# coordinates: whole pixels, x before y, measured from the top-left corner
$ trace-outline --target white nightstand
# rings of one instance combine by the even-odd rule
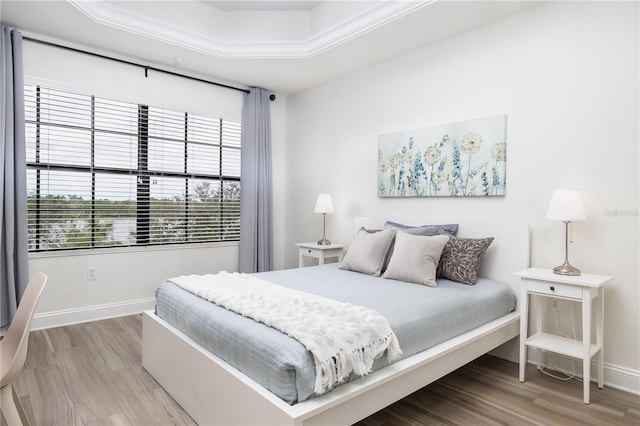
[[[320,245],[314,242],[309,242],[305,243],[296,243],[299,249],[299,267],[304,267],[304,257],[318,258],[319,265],[323,265],[326,258],[330,258],[337,257],[340,263],[343,259],[343,248],[347,245],[341,244]]]
[[[577,276],[567,276],[554,274],[551,269],[531,268],[513,273],[522,279],[521,296],[520,341],[520,353],[519,378],[520,382],[525,382],[525,367],[527,360],[527,346],[538,350],[537,368],[541,368],[542,351],[552,352],[583,360],[584,403],[589,405],[590,397],[591,359],[597,355],[597,364],[598,388],[603,388],[603,322],[604,300],[604,285],[613,277],[600,275],[584,274]],[[528,325],[529,295],[534,295],[568,300],[582,303],[582,341],[542,332],[543,303],[538,303],[536,329],[534,335],[528,336]],[[599,296],[600,300],[595,305],[596,343],[592,343],[591,330],[592,300]]]

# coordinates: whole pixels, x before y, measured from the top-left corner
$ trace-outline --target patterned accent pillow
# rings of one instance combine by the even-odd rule
[[[437,276],[465,284],[474,285],[477,281],[481,261],[484,254],[494,239],[495,238],[491,237],[477,239],[459,238],[454,236],[450,236],[449,240],[445,245],[440,260],[437,271]]]

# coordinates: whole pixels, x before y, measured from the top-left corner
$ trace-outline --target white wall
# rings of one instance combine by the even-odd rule
[[[39,84],[50,87],[122,101],[161,107],[177,111],[183,111],[240,121],[243,98],[242,92],[175,76],[150,69],[146,78],[143,68],[35,42],[24,41],[24,65],[26,82]],[[134,63],[139,62],[135,59],[121,57]],[[105,56],[113,56],[107,52]]]
[[[564,259],[564,225],[543,219],[554,188],[569,186],[580,188],[586,205],[588,221],[575,223],[569,260],[585,272],[615,276],[606,290],[605,325],[605,363],[640,377],[640,320],[638,212],[639,188],[638,4],[634,2],[553,2],[437,43],[288,98],[286,124],[286,195],[282,213],[287,217],[285,266],[296,266],[295,241],[315,241],[321,233],[321,216],[312,214],[315,198],[320,191],[333,194],[336,213],[328,216],[328,238],[336,242],[350,242],[354,215],[397,215],[403,212],[422,215],[422,223],[491,219],[529,223],[532,230],[531,265],[552,268]],[[426,198],[382,199],[377,197],[377,137],[381,134],[504,113],[508,115],[507,196],[492,198]],[[562,304],[560,316],[562,332],[571,333],[571,306]],[[573,318],[580,334],[580,308]]]
[[[154,289],[167,278],[185,274],[196,274],[215,273],[221,270],[234,271],[238,269],[238,244],[216,245],[211,244],[205,248],[199,245],[168,247],[133,248],[129,249],[84,251],[80,254],[62,254],[32,255],[29,262],[30,273],[45,272],[48,276],[48,282],[39,302],[34,320],[34,328],[43,328],[130,314],[154,307]],[[90,266],[96,270],[96,280],[87,280],[87,270]]]

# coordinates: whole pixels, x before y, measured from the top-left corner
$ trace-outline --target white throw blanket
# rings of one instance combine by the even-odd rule
[[[246,274],[222,272],[218,274],[180,276],[169,280],[184,289],[208,301],[277,329],[301,342],[313,355],[316,367],[315,394],[324,393],[346,380],[352,372],[361,376],[371,372],[374,361],[386,351],[389,361],[394,360],[402,353],[397,338],[385,318],[371,309],[337,301],[280,286]]]

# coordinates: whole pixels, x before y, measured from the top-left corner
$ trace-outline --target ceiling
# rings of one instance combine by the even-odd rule
[[[225,11],[236,11],[240,10],[244,11],[269,10],[274,10],[278,11],[285,10],[309,10],[314,8],[319,5],[323,1],[301,0],[297,1],[295,0],[273,1],[260,0],[256,1],[244,0],[231,0],[227,1],[217,0],[201,0],[201,2]]]
[[[24,35],[82,48],[134,58],[140,62],[239,86],[257,86],[286,95],[302,91],[370,65],[538,5],[539,1],[452,1],[448,0],[384,1],[220,1],[213,0],[151,1],[108,1],[58,0],[35,1],[1,0],[0,15],[3,23],[20,29]]]

